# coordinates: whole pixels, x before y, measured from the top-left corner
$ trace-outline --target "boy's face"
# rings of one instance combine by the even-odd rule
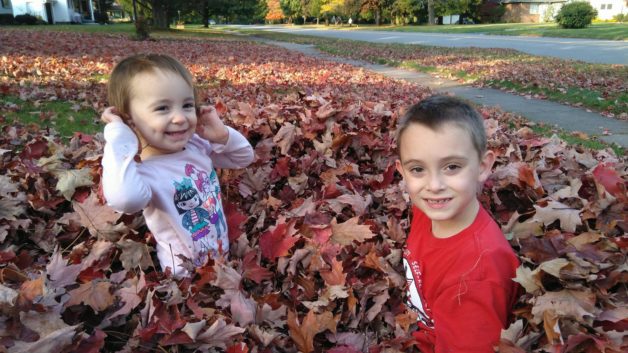
[[[436,237],[446,237],[454,235],[467,227],[473,222],[479,208],[477,197],[478,186],[487,179],[494,160],[494,154],[488,150],[481,160],[472,142],[470,134],[457,125],[449,123],[441,127],[439,131],[435,131],[425,126],[416,123],[408,126],[400,137],[400,160],[397,160],[397,169],[403,176],[407,190],[414,205],[423,211],[432,221],[432,231]]]
[[[181,151],[193,135],[195,131],[197,122],[193,88],[180,76],[173,72],[156,69],[152,72],[146,72],[136,75],[131,82],[132,97],[130,101],[130,113],[134,127],[139,136],[142,143],[142,157],[172,153]]]

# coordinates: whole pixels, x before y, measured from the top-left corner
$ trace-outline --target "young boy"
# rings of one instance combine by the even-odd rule
[[[477,194],[490,173],[495,159],[494,153],[486,148],[486,139],[482,116],[466,103],[450,96],[433,96],[411,107],[400,121],[397,134],[397,144],[399,155],[396,165],[404,180],[413,205],[413,218],[404,256],[408,286],[407,305],[418,313],[418,330],[413,334],[422,352],[493,352],[493,346],[499,343],[501,329],[506,326],[510,309],[516,298],[517,287],[514,281],[518,260],[496,223],[478,201]]]

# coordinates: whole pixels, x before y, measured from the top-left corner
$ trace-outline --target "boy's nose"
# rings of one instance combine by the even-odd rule
[[[428,186],[429,190],[432,191],[439,191],[444,189],[444,185],[442,175],[439,173],[432,173],[429,175]]]

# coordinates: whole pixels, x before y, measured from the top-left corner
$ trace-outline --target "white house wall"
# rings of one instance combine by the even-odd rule
[[[598,14],[597,18],[604,20],[610,20],[615,16],[619,14],[624,14],[628,13],[626,6],[626,0],[589,0],[592,6],[597,10]],[[611,5],[610,9],[607,8]],[[604,7],[604,9],[601,8]]]
[[[53,2],[53,19],[55,23],[60,22],[70,22],[69,10],[67,4],[67,2],[63,1],[57,1]]]
[[[44,21],[48,22],[48,18],[45,9],[46,0],[12,0],[13,14],[15,16],[25,14],[29,14],[41,17]],[[53,16],[53,23],[64,23],[70,22],[70,13],[71,11],[68,7],[67,1],[57,0],[51,0]]]
[[[12,8],[10,4],[4,5],[7,7],[5,7],[0,4],[0,14],[12,14],[13,12]]]
[[[539,4],[539,22],[543,23],[546,22],[553,22],[556,15],[560,10],[565,3],[561,3],[557,2],[555,3],[551,3]],[[545,21],[547,16],[548,21]]]

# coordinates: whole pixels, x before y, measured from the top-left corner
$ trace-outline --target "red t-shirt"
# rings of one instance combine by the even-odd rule
[[[517,283],[513,281],[519,262],[514,252],[496,223],[482,206],[473,223],[466,229],[451,237],[442,239],[432,236],[431,221],[419,208],[414,207],[411,228],[404,254],[404,262],[408,284],[407,305],[419,314],[419,329],[412,334],[417,340],[422,353],[435,352],[494,352],[492,347],[499,342],[501,329],[505,327],[517,294]]]

